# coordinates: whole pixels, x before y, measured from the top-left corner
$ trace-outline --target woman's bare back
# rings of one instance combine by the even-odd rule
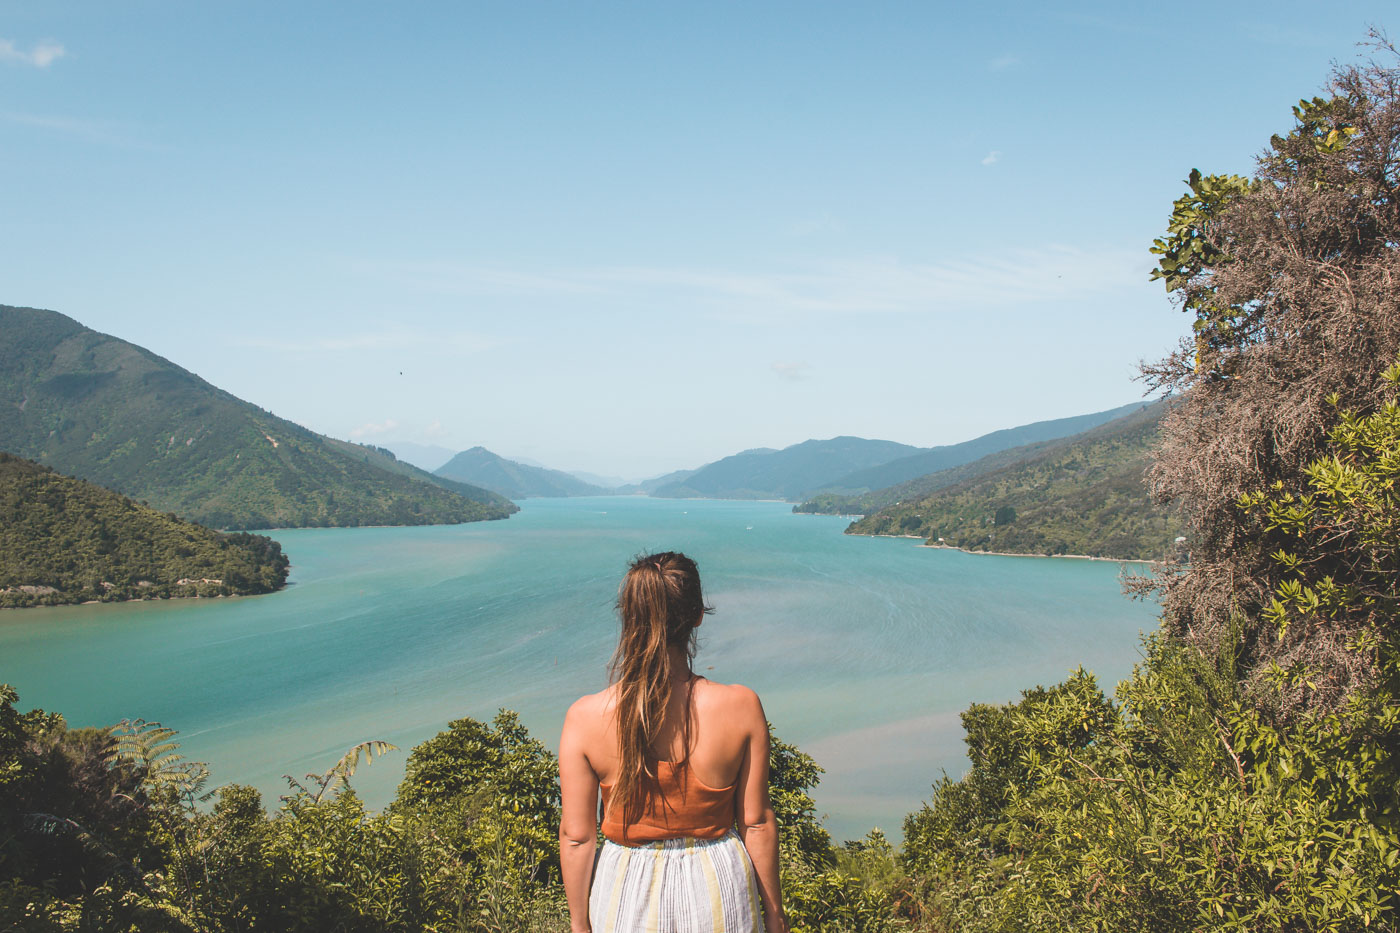
[[[716,683],[696,675],[687,688],[673,689],[662,729],[652,751],[658,760],[676,763],[685,760],[694,778],[711,788],[727,788],[737,783],[748,751],[757,732],[766,732],[766,725],[757,696],[748,687]],[[599,693],[583,697],[570,710],[569,720],[579,728],[578,743],[601,784],[614,785],[621,767],[615,710],[617,689],[616,684]],[[688,756],[683,726],[687,705],[691,721]]]

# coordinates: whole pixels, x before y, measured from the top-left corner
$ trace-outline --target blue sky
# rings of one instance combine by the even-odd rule
[[[1113,407],[1139,397],[1136,362],[1164,354],[1188,327],[1148,275],[1151,245],[1190,169],[1246,172],[1270,135],[1290,127],[1290,105],[1319,89],[1333,60],[1351,61],[1368,25],[1386,26],[1391,3],[982,4],[898,3],[176,3],[0,3],[0,303],[50,308],[157,352],[241,397],[323,433],[370,442],[484,447],[556,466],[639,478],[744,450],[848,433],[923,445],[957,442],[997,428]]]

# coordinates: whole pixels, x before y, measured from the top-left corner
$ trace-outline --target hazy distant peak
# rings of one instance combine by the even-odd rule
[[[435,471],[438,476],[476,485],[511,498],[584,496],[604,494],[612,490],[586,482],[568,473],[523,463],[502,457],[481,446],[475,446],[459,453]]]
[[[660,486],[652,491],[653,495],[679,498],[794,499],[850,471],[882,463],[920,450],[911,446],[885,441],[874,441],[856,437],[840,437],[826,440],[809,440],[778,450],[762,448],[742,452],[703,466],[689,476]]]

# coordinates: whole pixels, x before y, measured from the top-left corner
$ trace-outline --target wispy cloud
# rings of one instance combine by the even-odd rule
[[[1008,69],[1019,64],[1019,58],[1013,55],[1007,54],[1003,54],[988,61],[988,68],[994,71],[999,71]]]
[[[30,66],[42,69],[49,67],[56,60],[65,56],[66,51],[63,45],[52,40],[44,40],[37,43],[30,51],[26,52],[19,48],[13,40],[0,38],[0,62]]]
[[[796,362],[774,362],[771,367],[772,371],[781,379],[787,381],[801,381],[805,379],[810,368],[809,363],[798,361]]]
[[[401,425],[397,420],[391,418],[381,422],[370,422],[349,430],[349,435],[353,438],[382,435],[395,430]]]
[[[153,149],[158,148],[136,138],[128,128],[110,122],[88,120],[56,115],[46,115],[9,111],[0,111],[0,121],[16,125],[32,127],[69,136],[90,142],[130,149]]]
[[[531,272],[467,266],[399,264],[378,270],[405,287],[456,296],[555,297],[575,304],[581,296],[597,296],[614,308],[666,306],[676,310],[757,313],[936,312],[1084,296],[1138,283],[1145,271],[1138,251],[1116,249],[1091,250],[1069,246],[1050,246],[920,263],[891,258],[865,258],[804,267],[793,271],[742,272],[674,267],[609,267]]]
[[[982,165],[989,166],[994,164],[1000,161],[1002,154],[1000,150],[992,150],[980,160]]]
[[[424,351],[431,350],[461,353],[473,353],[496,348],[504,342],[500,338],[469,332],[432,333],[412,330],[396,330],[382,332],[330,334],[300,338],[239,338],[232,342],[244,347],[280,353],[338,353],[368,351],[380,352],[394,350]]]

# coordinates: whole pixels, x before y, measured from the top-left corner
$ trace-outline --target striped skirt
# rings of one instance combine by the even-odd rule
[[[760,899],[752,863],[738,836],[733,831],[716,840],[680,838],[630,847],[605,840],[597,858],[590,895],[589,916],[593,933],[763,933]]]

